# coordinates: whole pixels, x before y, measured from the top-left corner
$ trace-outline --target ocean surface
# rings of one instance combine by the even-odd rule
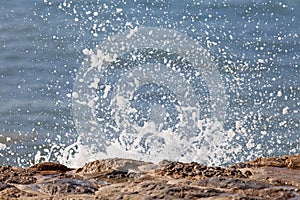
[[[73,89],[77,74],[87,56],[85,49],[96,49],[111,36],[140,27],[151,27],[169,29],[183,34],[197,42],[212,55],[223,84],[227,101],[222,123],[225,135],[233,134],[231,141],[225,144],[232,150],[225,153],[227,158],[214,154],[215,159],[223,160],[222,164],[246,160],[260,156],[273,156],[300,153],[300,29],[300,1],[290,0],[273,1],[261,0],[186,1],[170,0],[101,1],[81,0],[76,1],[62,0],[11,0],[0,2],[0,165],[18,165],[27,166],[44,160],[67,162],[70,156],[80,152],[78,140],[80,134],[74,123],[72,108]],[[174,84],[180,86],[181,82],[174,80]],[[164,89],[151,85],[155,90]],[[196,93],[197,97],[208,93]],[[212,139],[208,142],[217,143],[217,140]],[[86,161],[81,157],[81,162]],[[173,112],[170,106],[169,112]]]

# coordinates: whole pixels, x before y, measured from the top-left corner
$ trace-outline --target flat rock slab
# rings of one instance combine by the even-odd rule
[[[300,199],[300,154],[296,155],[266,158],[258,158],[252,161],[237,164],[226,168],[205,166],[198,163],[187,163],[164,161],[156,165],[152,163],[127,159],[114,158],[102,160],[98,160],[84,164],[83,167],[76,169],[71,169],[61,164],[50,162],[39,163],[29,168],[21,168],[9,166],[0,166],[0,199],[117,199],[294,199]]]

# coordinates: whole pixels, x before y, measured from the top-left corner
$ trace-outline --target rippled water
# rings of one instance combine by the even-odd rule
[[[300,135],[300,108],[299,29],[299,1],[244,1],[230,0],[206,2],[202,1],[80,1],[47,0],[43,1],[25,0],[3,1],[0,6],[0,164],[26,165],[43,160],[58,160],[65,163],[80,148],[76,142],[80,134],[73,121],[72,110],[72,93],[77,74],[87,56],[83,53],[83,49],[96,49],[111,36],[139,27],[154,27],[174,30],[196,41],[213,56],[225,89],[227,101],[226,113],[223,123],[225,139],[230,133],[233,138],[224,150],[231,149],[226,153],[228,158],[223,164],[248,159],[259,156],[299,153]],[[219,157],[214,160],[222,160],[224,155]]]

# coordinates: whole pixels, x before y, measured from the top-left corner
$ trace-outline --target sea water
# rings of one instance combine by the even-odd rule
[[[224,165],[257,157],[299,153],[300,135],[300,120],[299,17],[299,1],[239,1],[235,0],[213,1],[124,1],[12,0],[0,3],[0,164],[26,166],[43,161],[57,161],[70,166],[78,166],[87,161],[110,157],[124,157],[157,162],[163,159],[177,160],[186,162],[195,161],[213,165]]]

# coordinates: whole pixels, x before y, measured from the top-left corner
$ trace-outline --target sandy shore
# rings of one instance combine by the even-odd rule
[[[156,165],[152,163],[133,160],[115,158],[111,159],[99,160],[84,164],[81,168],[75,169],[71,169],[63,165],[56,163],[48,162],[40,163],[29,168],[22,168],[7,166],[0,167],[0,199],[202,199],[300,199],[300,154],[287,156],[266,158],[258,158],[252,161],[236,164],[226,168],[205,166],[197,163],[186,163],[163,161]]]

